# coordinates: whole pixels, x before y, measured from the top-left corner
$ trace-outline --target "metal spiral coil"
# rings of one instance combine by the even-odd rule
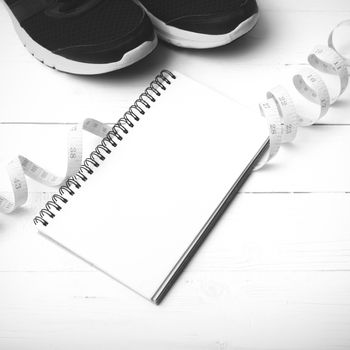
[[[47,227],[48,223],[48,218],[54,218],[55,214],[54,210],[59,211],[62,209],[62,205],[68,202],[67,195],[74,196],[76,190],[80,189],[82,184],[88,180],[89,175],[92,175],[94,171],[93,168],[99,167],[101,162],[105,160],[107,155],[111,153],[113,148],[117,147],[117,142],[123,140],[123,134],[127,134],[129,131],[140,119],[139,115],[145,115],[145,109],[150,109],[152,103],[156,102],[156,98],[162,94],[158,89],[164,91],[167,89],[167,85],[171,85],[171,79],[175,80],[176,76],[168,70],[163,70],[155,78],[129,109],[117,122],[102,140],[100,144],[95,149],[84,161],[76,175],[67,179],[65,185],[60,187],[59,194],[52,195],[52,200],[47,202],[45,206],[33,220],[35,224],[40,223]]]

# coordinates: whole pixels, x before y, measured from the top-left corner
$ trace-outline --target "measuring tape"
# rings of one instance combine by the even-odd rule
[[[9,200],[0,194],[0,212],[8,214],[12,212],[19,207],[26,203],[28,196],[28,188],[26,179],[26,175],[31,178],[40,183],[52,187],[62,186],[68,178],[76,174],[79,170],[81,166],[83,154],[82,145],[82,130],[85,130],[93,134],[102,138],[113,128],[94,119],[85,119],[82,125],[75,126],[69,131],[67,147],[67,167],[64,177],[57,176],[47,171],[42,167],[36,164],[24,156],[19,155],[7,164],[7,169],[13,192],[13,200]]]
[[[308,61],[311,66],[302,70],[293,77],[293,83],[296,90],[301,95],[309,102],[319,106],[319,111],[313,115],[298,113],[297,109],[287,89],[282,86],[278,86],[271,90],[267,94],[267,100],[259,105],[262,116],[266,119],[269,127],[269,148],[267,152],[254,170],[260,169],[275,156],[283,143],[291,142],[295,139],[299,127],[309,126],[315,124],[326,115],[331,106],[345,91],[349,83],[349,77],[348,66],[350,66],[350,59],[346,57],[336,50],[333,39],[335,31],[341,27],[346,26],[350,26],[350,20],[346,20],[338,24],[329,36],[328,42],[328,46],[317,46],[308,57]],[[339,88],[337,93],[332,97],[327,86],[320,74],[321,73],[337,76],[339,83]]]
[[[269,148],[265,155],[255,169],[260,169],[277,154],[283,143],[291,142],[295,139],[299,127],[312,125],[325,116],[331,106],[345,91],[349,82],[347,66],[350,66],[350,60],[335,49],[333,39],[335,31],[339,28],[345,26],[350,26],[350,20],[339,23],[329,36],[328,46],[317,46],[307,58],[311,68],[306,68],[293,77],[294,88],[308,101],[319,106],[319,112],[313,116],[300,114],[287,90],[281,86],[271,89],[267,94],[267,100],[259,105],[262,116],[266,119],[269,129]],[[69,177],[73,176],[79,171],[82,161],[82,129],[102,138],[111,131],[111,127],[94,119],[86,119],[82,124],[71,129],[68,136],[66,173],[64,177],[60,177],[53,174],[21,155],[12,160],[6,167],[13,191],[13,199],[9,200],[0,194],[0,212],[9,214],[27,202],[28,196],[27,176],[42,184],[52,187],[62,186]],[[318,72],[335,75],[339,78],[339,92],[334,96],[330,96],[329,90]]]

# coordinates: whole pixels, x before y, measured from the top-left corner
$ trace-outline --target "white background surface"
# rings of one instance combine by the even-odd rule
[[[349,115],[350,109],[350,88],[321,125],[302,130],[294,144],[285,148],[266,170],[255,173],[161,306],[152,305],[35,234],[31,219],[49,198],[53,190],[29,181],[30,199],[27,206],[10,216],[0,215],[0,349],[9,350],[16,349],[201,349],[268,350],[313,349],[317,350],[350,349],[350,196],[349,158],[350,136]],[[350,17],[350,4],[348,0],[321,1],[261,0],[261,19],[258,25],[248,36],[229,46],[215,50],[199,52],[173,48],[162,44],[153,55],[132,68],[105,76],[84,78],[58,73],[41,65],[28,54],[17,38],[4,8],[0,6],[0,151],[0,161],[4,162],[20,152],[56,172],[63,171],[65,156],[65,136],[68,125],[89,116],[112,123],[130,105],[155,74],[164,68],[176,69],[212,87],[252,108],[264,97],[266,90],[281,82],[282,77],[305,63],[307,55],[314,45],[325,43],[329,32],[340,21]],[[8,189],[3,166],[0,173],[0,190]],[[90,145],[96,139],[86,136],[85,143]]]

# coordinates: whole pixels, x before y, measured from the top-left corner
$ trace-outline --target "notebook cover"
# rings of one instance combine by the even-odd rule
[[[172,284],[247,177],[254,164],[267,147],[268,129],[263,119],[232,100],[176,72],[176,78],[166,90],[158,89],[161,94],[146,112],[112,152],[68,202],[45,227],[39,227],[39,232],[70,252],[147,299],[159,303]]]

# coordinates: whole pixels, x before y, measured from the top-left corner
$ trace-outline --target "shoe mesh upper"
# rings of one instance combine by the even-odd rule
[[[6,4],[10,6],[16,2],[18,0],[5,0],[5,2],[8,3]]]
[[[242,0],[140,0],[141,3],[154,15],[163,21],[167,22],[168,21],[185,16],[198,15],[204,15],[224,13],[238,9],[244,1]]]
[[[55,17],[49,16],[43,11],[24,21],[21,25],[33,39],[51,51],[68,47],[79,45],[96,45],[123,37],[138,27],[143,17],[143,11],[135,4],[129,0],[104,0],[91,9],[77,16],[69,17]],[[14,0],[7,0],[8,3]]]

